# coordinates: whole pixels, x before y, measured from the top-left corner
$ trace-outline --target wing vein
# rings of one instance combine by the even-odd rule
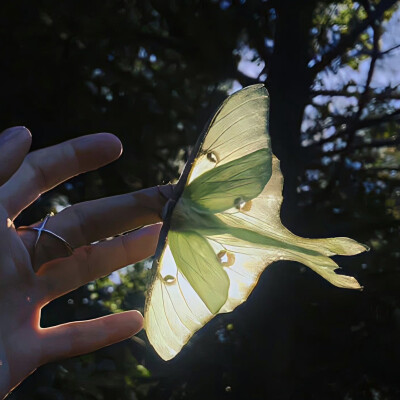
[[[179,320],[184,327],[190,332],[192,332],[191,331],[181,318],[178,312],[175,307],[175,305],[167,288],[166,289],[167,293],[175,312]],[[176,277],[177,281],[178,281],[177,275]]]
[[[184,294],[179,281],[179,273],[177,277],[177,281],[179,288],[179,289],[182,295],[183,300],[184,298],[185,303],[187,306],[192,315],[195,316],[195,314],[189,305]],[[197,322],[199,322],[198,319]]]
[[[254,144],[256,141],[252,142],[249,142],[245,145],[241,147],[236,148],[236,149],[222,158],[217,162],[217,164],[221,162],[220,161],[224,160],[229,157],[233,155],[235,153],[243,150],[243,149],[252,145],[254,145]],[[259,140],[258,138],[257,140]]]
[[[169,320],[167,311],[165,307],[164,294],[164,284],[161,284],[161,294],[163,305],[164,305],[165,317],[170,328],[171,332],[175,332],[174,331]]]
[[[236,120],[230,125],[223,130],[209,146],[207,146],[207,150],[212,148],[212,147],[223,135],[226,132],[230,129],[235,125],[241,121],[251,116],[256,115],[259,113],[257,112],[253,112],[244,115]],[[215,123],[210,129],[211,130],[214,126],[215,128]]]
[[[260,96],[252,98],[251,98],[241,103],[228,112],[228,113],[216,121],[214,123],[212,126],[213,127],[217,125],[218,123],[222,121],[226,118],[233,112],[237,110],[239,108],[250,102],[258,100],[264,98],[268,98],[268,96],[262,95],[264,96]]]

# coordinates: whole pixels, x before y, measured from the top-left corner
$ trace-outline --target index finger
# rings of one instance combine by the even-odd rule
[[[0,202],[7,211],[9,216],[13,220],[25,208],[37,199],[40,195],[66,180],[81,173],[96,169],[111,162],[119,157],[122,151],[122,145],[117,137],[108,133],[100,133],[84,136],[70,140],[57,145],[35,151],[27,156],[18,170],[0,189]]]
[[[161,215],[163,207],[167,200],[172,195],[173,186],[167,185],[144,189],[135,192],[79,203],[66,208],[47,221],[46,228],[60,236],[68,242],[72,248],[76,248],[135,229],[141,226],[154,224],[161,221]],[[65,247],[52,237],[48,235],[43,235],[40,240],[40,245],[35,251],[35,265],[39,266],[49,261],[66,255]],[[37,237],[37,232],[28,230],[19,231],[21,237],[29,251],[33,256],[33,246]],[[31,226],[38,226],[39,223]]]

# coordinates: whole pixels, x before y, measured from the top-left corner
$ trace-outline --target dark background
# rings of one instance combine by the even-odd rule
[[[26,125],[33,133],[33,148],[40,148],[87,133],[111,131],[125,144],[122,159],[98,171],[74,179],[45,195],[20,217],[19,223],[29,224],[41,218],[50,210],[85,200],[122,193],[177,179],[181,165],[209,116],[229,90],[260,81],[265,82],[271,96],[271,132],[273,152],[281,159],[285,180],[282,220],[294,233],[307,237],[348,236],[372,247],[369,253],[353,257],[336,257],[346,274],[354,275],[365,288],[361,293],[335,288],[297,263],[280,262],[268,267],[248,301],[232,313],[214,318],[172,362],[164,363],[149,346],[143,332],[138,337],[85,356],[42,367],[12,394],[9,399],[111,399],[115,400],[160,399],[391,400],[400,398],[399,367],[400,302],[399,233],[400,203],[399,142],[400,90],[398,32],[399,14],[395,0],[328,1],[296,0],[76,1],[20,0],[0,2],[0,126]],[[43,314],[42,326],[95,317],[124,309],[143,308],[147,263],[141,263],[109,278],[90,284],[47,306]]]

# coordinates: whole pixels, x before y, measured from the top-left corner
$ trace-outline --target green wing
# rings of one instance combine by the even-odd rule
[[[177,268],[183,275],[191,286],[199,296],[211,313],[216,314],[225,302],[228,296],[229,284],[229,280],[227,275],[215,254],[213,249],[206,238],[193,231],[180,232],[171,230],[168,236],[169,243]]]
[[[280,220],[283,180],[279,167],[279,160],[271,154],[267,129],[268,107],[268,93],[262,85],[255,85],[241,90],[227,99],[214,117],[191,171],[187,184],[173,212],[166,245],[158,262],[146,303],[145,314],[145,327],[149,340],[163,359],[167,360],[173,358],[187,342],[193,334],[218,313],[231,311],[247,299],[265,268],[274,261],[286,259],[303,263],[336,286],[347,288],[360,289],[358,282],[352,277],[335,274],[337,264],[329,257],[336,254],[353,255],[363,251],[367,248],[348,238],[307,239],[294,235],[283,226]]]
[[[183,197],[191,200],[194,205],[210,213],[215,213],[224,211],[235,206],[235,202],[246,202],[256,197],[261,193],[271,176],[272,170],[272,155],[269,149],[264,148],[237,159],[216,167],[204,173],[189,184],[184,190]]]

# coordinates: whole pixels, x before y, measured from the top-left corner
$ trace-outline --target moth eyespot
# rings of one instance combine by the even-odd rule
[[[237,198],[234,202],[235,207],[240,211],[250,211],[252,206],[252,201],[250,200],[246,202],[241,198]]]
[[[207,158],[210,162],[215,163],[216,163],[220,160],[219,159],[216,153],[214,152],[208,152],[207,154]]]
[[[228,267],[233,265],[235,261],[235,255],[229,251],[223,250],[217,254],[217,257],[222,266],[224,266]]]
[[[242,207],[241,210],[244,211],[250,211],[252,206],[252,201],[250,200],[246,202],[245,203]]]
[[[170,285],[171,284],[175,283],[176,281],[176,277],[175,277],[171,275],[167,275],[162,278],[165,283]]]

